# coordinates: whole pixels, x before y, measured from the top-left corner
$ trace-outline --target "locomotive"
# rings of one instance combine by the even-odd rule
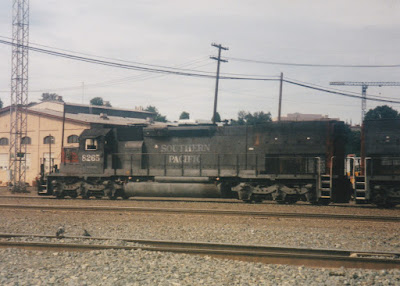
[[[79,147],[65,147],[62,151],[61,165],[55,172],[40,177],[38,184],[38,193],[42,195],[53,195],[59,198],[66,196],[87,198],[108,196],[111,200],[120,197],[125,199],[134,196],[184,196],[207,197],[236,197],[247,202],[259,202],[265,200],[273,200],[279,203],[293,203],[297,201],[307,201],[314,204],[328,204],[332,202],[348,202],[352,193],[350,180],[345,174],[345,127],[344,122],[333,120],[301,122],[273,122],[249,126],[184,125],[180,126],[162,126],[156,125],[94,128],[84,130],[79,138]]]
[[[398,131],[400,128],[400,119],[382,119],[380,120],[366,120],[363,125],[361,143],[361,158],[351,158],[351,175],[354,192],[354,198],[357,203],[373,203],[379,206],[386,207],[392,207],[400,203],[400,138]]]

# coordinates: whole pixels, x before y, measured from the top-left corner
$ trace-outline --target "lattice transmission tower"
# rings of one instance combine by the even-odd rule
[[[10,123],[9,164],[10,180],[12,184],[12,191],[25,191],[26,171],[26,144],[23,144],[22,140],[27,134],[27,115],[28,93],[28,55],[29,33],[29,0],[13,0],[12,13],[13,11],[12,24],[12,60],[11,83]]]

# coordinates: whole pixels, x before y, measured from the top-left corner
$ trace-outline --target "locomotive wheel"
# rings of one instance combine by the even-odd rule
[[[70,194],[70,196],[72,199],[76,199],[78,195],[75,191],[74,193]]]
[[[281,199],[275,201],[279,204],[295,204],[298,200],[297,198],[293,197],[286,196],[283,200]]]
[[[111,192],[110,194],[108,194],[109,199],[112,200],[116,200],[117,199],[117,195],[116,197],[114,193],[114,196]]]
[[[318,205],[326,206],[330,204],[330,200],[322,199],[321,198],[318,202]]]
[[[62,192],[58,193],[57,192],[56,198],[59,199],[63,199],[64,197],[64,193]]]

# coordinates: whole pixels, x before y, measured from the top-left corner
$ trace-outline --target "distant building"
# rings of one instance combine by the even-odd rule
[[[329,118],[329,116],[328,115],[316,114],[312,114],[292,113],[288,113],[287,116],[281,116],[281,121],[310,121],[329,120],[341,120],[338,118]],[[275,118],[274,121],[276,121],[279,119]]]
[[[64,146],[78,147],[78,139],[83,130],[94,126],[105,127],[136,125],[148,125],[154,120],[155,114],[153,113],[139,110],[122,109],[113,107],[86,105],[50,101],[46,101],[36,104],[29,104],[27,118],[28,116],[27,136],[22,139],[23,144],[27,144],[26,163],[26,182],[31,185],[40,171],[40,166],[43,162],[47,173],[51,166],[60,164],[62,140],[64,140]],[[9,173],[8,169],[9,163],[10,121],[10,106],[0,109],[0,185],[6,185],[9,180]],[[64,108],[65,108],[64,139],[62,136]]]
[[[93,105],[88,105],[72,103],[66,103],[58,101],[45,101],[31,105],[36,109],[51,110],[63,112],[64,107],[66,113],[77,114],[98,114],[96,115],[105,114],[111,116],[131,118],[138,118],[145,119],[149,118],[154,120],[156,114],[152,112],[144,111],[141,109],[127,109],[112,107]]]

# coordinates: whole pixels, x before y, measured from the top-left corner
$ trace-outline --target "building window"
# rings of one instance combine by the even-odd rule
[[[97,150],[97,140],[95,139],[86,139],[85,146],[85,150]]]
[[[21,140],[21,144],[30,145],[31,143],[31,138],[27,136],[25,138],[24,136]]]
[[[79,143],[79,137],[76,135],[70,135],[69,137],[68,135],[67,142],[68,143]]]
[[[9,145],[9,141],[8,138],[0,138],[0,145],[4,145],[2,146],[6,145]]]
[[[44,144],[54,144],[55,142],[55,140],[53,136],[46,136],[43,141]]]

